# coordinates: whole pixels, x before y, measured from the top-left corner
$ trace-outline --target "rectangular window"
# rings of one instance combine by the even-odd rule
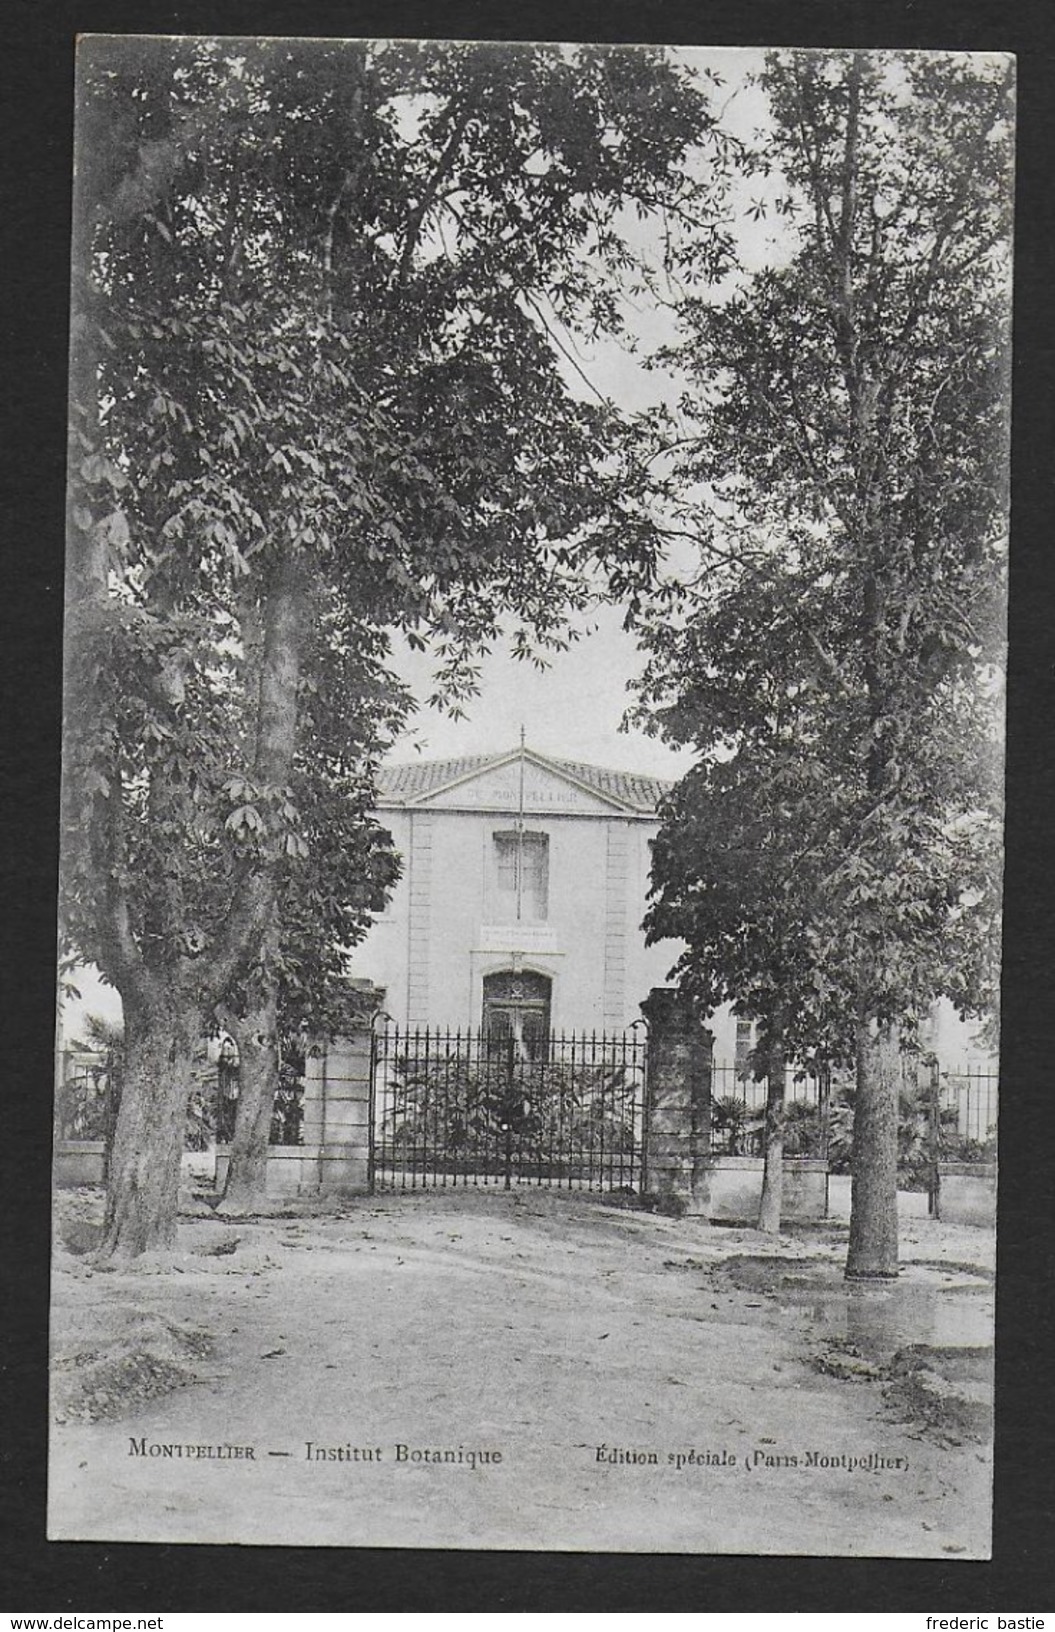
[[[494,834],[495,882],[495,916],[501,922],[543,923],[548,915],[548,837],[542,833],[508,831]]]
[[[737,1019],[736,1024],[735,1062],[737,1080],[746,1080],[751,1074],[752,1061],[751,1057],[756,1044],[756,1024],[749,1020]]]

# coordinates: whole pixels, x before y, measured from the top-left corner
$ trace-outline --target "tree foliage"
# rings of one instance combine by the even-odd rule
[[[818,908],[814,961],[867,972],[867,1006],[872,1017],[894,1017],[945,988],[966,1007],[984,1005],[980,981],[935,955],[958,919],[949,908],[968,899],[985,919],[999,797],[997,672],[1002,652],[1006,466],[1009,83],[1003,62],[800,55],[772,58],[762,80],[770,96],[775,130],[753,171],[780,179],[777,202],[792,242],[786,262],[756,275],[725,303],[689,302],[678,360],[693,382],[681,410],[698,427],[675,457],[702,555],[722,543],[728,558],[677,594],[681,617],[662,604],[645,631],[652,656],[643,696],[656,730],[701,752],[695,786],[729,797],[744,824],[769,822],[797,876],[789,883]]]
[[[670,589],[645,626],[651,661],[642,692],[656,730],[699,749],[701,764],[676,795],[659,847],[653,930],[687,936],[686,973],[713,996],[735,994],[759,1017],[790,978],[800,1045],[857,1049],[867,1077],[870,1046],[912,1023],[942,993],[966,1013],[985,1012],[993,993],[1000,790],[997,674],[1002,650],[1006,507],[1011,71],[1004,60],[804,53],[771,55],[762,76],[772,127],[746,166],[759,217],[771,209],[782,226],[783,252],[720,302],[690,299],[675,360],[690,380],[678,423],[655,419],[667,465],[668,531],[693,539],[706,571]]]
[[[173,1086],[144,1095],[130,1063],[127,1129],[119,1127],[107,1241],[112,1249],[172,1236],[176,1138],[151,1158],[166,1207],[145,1220],[147,1166],[135,1147],[161,1119],[174,1126],[182,1060],[195,1030],[266,968],[304,995],[319,985],[391,877],[382,834],[365,824],[367,769],[407,705],[385,674],[392,631],[438,652],[437,697],[456,708],[474,683],[473,658],[515,614],[517,651],[562,642],[567,612],[595,594],[598,569],[616,583],[638,559],[621,534],[617,415],[570,392],[558,359],[568,332],[621,333],[623,297],[652,278],[624,232],[627,212],[665,210],[672,221],[705,230],[715,209],[687,153],[714,131],[700,92],[656,52],[367,43],[97,38],[81,43],[70,474],[69,643],[63,915],[73,946],[99,964],[124,998],[131,1063],[140,1049],[152,1082],[167,1057]],[[668,263],[698,277],[721,265],[721,234],[699,237],[689,260],[680,231],[667,231]],[[342,766],[307,739],[322,719],[356,764]],[[359,893],[347,886],[353,857],[362,865]]]

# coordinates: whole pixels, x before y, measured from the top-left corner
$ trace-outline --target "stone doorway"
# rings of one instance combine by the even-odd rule
[[[487,1049],[497,1052],[511,1049],[515,1058],[527,1062],[541,1061],[546,1057],[550,1028],[551,982],[549,977],[532,971],[499,971],[483,978],[483,1033]]]

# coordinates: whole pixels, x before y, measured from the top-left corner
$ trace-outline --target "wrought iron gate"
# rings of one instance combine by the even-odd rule
[[[646,1044],[633,1029],[623,1034],[553,1034],[529,1039],[510,1033],[389,1029],[374,1036],[371,1170],[374,1189],[530,1184],[600,1191],[636,1190],[644,1187],[643,1165]]]

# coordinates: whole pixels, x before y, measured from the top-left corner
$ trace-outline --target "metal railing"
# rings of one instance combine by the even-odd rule
[[[711,1082],[711,1152],[716,1155],[761,1156],[764,1152],[768,1078],[755,1076],[750,1069],[729,1061],[714,1061]],[[805,1071],[789,1068],[785,1075],[783,1123],[785,1157],[813,1157],[822,1159],[827,1155],[830,1097],[830,1074],[824,1070]]]
[[[931,1080],[936,1086],[939,1109],[940,1146],[943,1159],[973,1162],[985,1162],[994,1159],[998,1111],[998,1074],[967,1064],[959,1066],[938,1066],[932,1070]]]
[[[60,1052],[56,1076],[55,1137],[64,1142],[110,1142],[119,1092],[120,1054],[65,1050]],[[237,1105],[238,1065],[222,1060],[214,1064],[202,1062],[188,1093],[185,1144],[189,1151],[200,1151],[231,1142]],[[270,1135],[272,1145],[300,1145],[301,1135],[303,1084],[284,1070],[275,1099]]]
[[[633,1031],[616,1035],[550,1033],[525,1041],[509,1035],[497,1038],[482,1031],[404,1030],[392,1026],[375,1036],[371,1122],[373,1184],[378,1189],[528,1184],[606,1191],[636,1189],[641,1181],[644,1113],[645,1041]]]
[[[111,1134],[111,1121],[115,1107],[114,1082],[116,1063],[111,1053],[66,1050],[59,1055],[55,1097],[55,1133],[58,1140],[69,1142],[108,1142]]]

